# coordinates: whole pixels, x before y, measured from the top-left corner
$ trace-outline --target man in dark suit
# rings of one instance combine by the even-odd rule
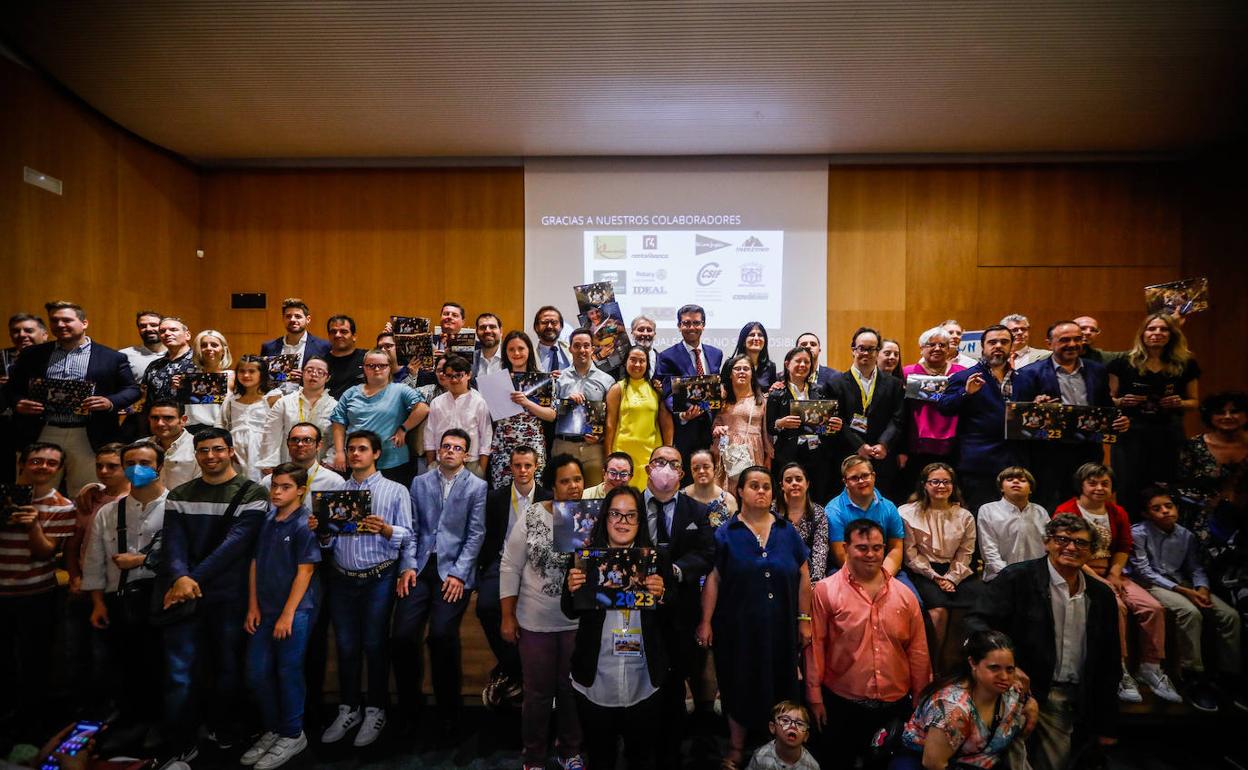
[[[804,332],[797,337],[796,346],[809,352],[813,360],[814,370],[811,374],[810,384],[817,386],[825,393],[833,393],[834,389],[838,389],[841,373],[834,369],[820,364],[821,344],[820,338],[814,332]]]
[[[1082,330],[1074,321],[1059,321],[1049,326],[1046,337],[1053,355],[1019,369],[1013,380],[1011,399],[1016,402],[1059,402],[1064,404],[1112,407],[1106,367],[1094,361],[1080,358],[1084,337]],[[1071,445],[1058,442],[1032,441],[1030,445],[1030,468],[1038,481],[1033,500],[1050,512],[1061,502],[1078,493],[1073,480],[1074,471],[1086,462],[1101,462],[1104,450],[1100,444]],[[1121,414],[1112,424],[1115,432],[1124,432],[1129,426],[1129,418]]]
[[[465,469],[465,459],[471,449],[469,434],[456,427],[442,433],[435,467],[410,482],[414,542],[405,545],[400,561],[399,600],[395,607],[392,632],[393,660],[401,705],[408,720],[412,720],[421,705],[425,628],[428,624],[432,686],[438,704],[443,736],[454,735],[462,712],[462,666],[460,625],[477,578],[477,563],[485,532],[485,505],[488,488],[487,482]]]
[[[22,353],[5,387],[5,400],[14,407],[14,430],[19,450],[37,440],[59,444],[65,451],[65,486],[72,497],[86,484],[94,482],[95,449],[116,439],[119,430],[117,412],[138,400],[140,393],[127,358],[117,351],[91,340],[86,334],[88,323],[85,311],[77,304],[62,301],[45,304],[54,341],[30,347]],[[83,400],[81,405],[86,414],[46,410],[44,404],[31,398],[30,385],[31,378],[42,378],[85,381],[94,384],[94,394]]]
[[[332,346],[328,341],[314,336],[307,329],[311,318],[308,306],[300,298],[289,298],[282,301],[282,313],[286,332],[284,336],[263,343],[261,347],[261,356],[275,356],[283,354],[295,354],[299,356],[298,364],[288,375],[288,382],[282,386],[284,391],[293,392],[301,382],[303,366],[309,357],[320,357],[327,360]]]
[[[673,446],[660,446],[653,451],[647,466],[648,480],[644,494],[647,522],[652,540],[669,558],[676,587],[674,593],[667,601],[672,604],[673,640],[671,659],[673,675],[665,689],[664,719],[660,737],[662,747],[659,753],[661,767],[680,767],[680,743],[684,733],[684,681],[689,678],[695,702],[695,713],[709,722],[715,693],[700,680],[706,664],[705,651],[696,646],[694,632],[700,619],[702,578],[712,570],[715,552],[714,538],[704,505],[678,492],[682,470],[680,453]]]
[[[878,488],[889,498],[898,498],[898,469],[895,457],[897,448],[904,439],[902,420],[904,405],[904,390],[901,380],[890,376],[881,376],[876,359],[882,342],[878,331],[868,327],[860,327],[851,337],[852,366],[839,376],[840,408],[843,427],[839,435],[844,454],[856,454],[870,460],[876,472]]]
[[[682,341],[658,354],[656,375],[664,378],[664,391],[666,403],[670,411],[672,404],[671,399],[670,376],[688,377],[718,374],[722,366],[723,352],[716,347],[700,344],[705,327],[706,315],[704,309],[697,305],[684,305],[677,311],[677,320]],[[682,459],[682,467],[687,474],[690,464],[689,458],[692,450],[710,447],[713,416],[696,405],[677,415],[673,442]]]
[[[937,402],[937,409],[945,414],[958,417],[957,434],[959,458],[957,464],[958,480],[966,508],[976,515],[980,506],[998,499],[997,474],[1006,467],[1020,464],[1015,445],[1004,438],[1005,401],[1008,397],[1010,372],[1008,362],[1013,337],[1005,326],[997,324],[987,327],[981,335],[981,362],[950,376],[946,389]]]
[[[501,551],[512,526],[531,504],[552,499],[552,494],[535,483],[538,456],[535,448],[520,444],[512,450],[509,462],[513,483],[487,493],[485,510],[485,535],[478,559],[478,590],[476,613],[497,663],[482,694],[486,707],[497,707],[507,702],[518,707],[522,696],[522,670],[517,646],[506,642],[501,635],[500,575]]]
[[[1009,635],[1015,646],[1014,654],[1019,676],[1025,678],[1040,707],[1039,721],[1027,747],[1030,763],[1035,770],[1058,770],[1065,767],[1072,752],[1076,724],[1104,745],[1114,742],[1118,710],[1117,689],[1121,673],[1117,603],[1107,583],[1085,577],[1082,570],[1097,546],[1097,531],[1081,516],[1061,513],[1047,524],[1045,534],[1046,557],[1010,565],[991,581],[965,621],[968,632],[993,629]]]

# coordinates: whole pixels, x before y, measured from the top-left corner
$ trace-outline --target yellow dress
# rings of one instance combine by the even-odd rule
[[[644,490],[649,479],[645,468],[654,449],[661,445],[662,439],[657,426],[658,411],[660,407],[659,396],[648,382],[625,378],[621,384],[621,398],[614,446],[609,450],[626,452],[633,458],[634,474],[630,482],[637,489]]]

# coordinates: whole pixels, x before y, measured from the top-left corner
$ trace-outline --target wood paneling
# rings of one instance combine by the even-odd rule
[[[470,324],[477,313],[490,309],[504,320],[504,329],[529,327],[523,315],[523,171],[512,169],[451,169],[228,171],[205,173],[202,188],[202,231],[204,278],[197,295],[201,323],[224,331],[234,350],[258,351],[260,343],[281,333],[280,301],[298,295],[312,307],[314,333],[324,336],[324,320],[336,313],[350,313],[358,323],[360,346],[367,345],[391,314],[436,315],[442,300],[456,300],[467,308]],[[269,307],[265,310],[230,310],[230,293],[266,291]]]
[[[183,288],[198,281],[194,252],[198,229],[198,174],[194,168],[132,137],[8,59],[0,58],[0,76],[6,84],[0,91],[0,110],[10,117],[0,122],[0,258],[6,279],[0,282],[0,305],[5,315],[20,311],[43,313],[42,304],[51,299],[71,299],[85,306],[88,312],[91,336],[108,345],[134,345],[133,312],[140,306],[163,310],[187,303]],[[58,196],[22,182],[23,165],[60,178],[64,195]]]

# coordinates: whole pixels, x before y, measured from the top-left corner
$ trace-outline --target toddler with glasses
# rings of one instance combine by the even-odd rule
[[[752,757],[747,770],[818,770],[819,766],[804,746],[809,736],[810,717],[806,708],[798,703],[786,700],[774,705],[768,728],[774,739],[757,750]]]

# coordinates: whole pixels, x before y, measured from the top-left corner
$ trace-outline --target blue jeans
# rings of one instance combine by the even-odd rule
[[[242,601],[201,602],[196,613],[189,619],[164,628],[166,668],[165,699],[167,734],[187,746],[193,742],[197,726],[192,710],[192,696],[197,660],[201,652],[209,656],[207,675],[210,698],[204,715],[211,728],[216,730],[233,721],[237,721],[245,638],[244,624],[247,606]]]
[[[261,623],[247,645],[246,673],[248,684],[259,706],[265,731],[274,732],[283,737],[294,738],[302,732],[306,687],[303,667],[308,640],[315,621],[315,610],[295,612],[290,635],[281,641],[272,637],[277,615],[262,616]]]
[[[336,571],[331,573],[332,588],[329,594],[329,607],[338,651],[339,687],[342,703],[354,707],[362,705],[385,708],[388,702],[390,658],[390,618],[395,598],[397,564],[375,578],[361,579],[349,578]],[[366,660],[368,669],[368,688],[366,701],[361,694],[362,667]]]

